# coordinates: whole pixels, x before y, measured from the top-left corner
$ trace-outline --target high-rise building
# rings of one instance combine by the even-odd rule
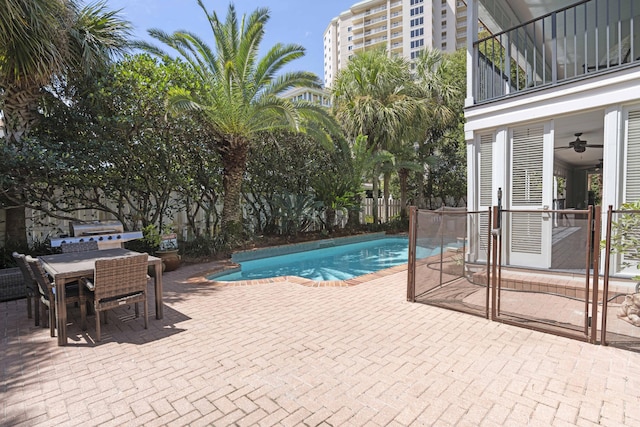
[[[413,59],[425,48],[437,49],[448,53],[466,46],[466,4],[464,0],[364,0],[352,6],[331,21],[324,33],[324,85],[330,88],[340,68],[345,67],[351,57],[360,51],[384,46],[390,55],[400,55],[408,59]]]

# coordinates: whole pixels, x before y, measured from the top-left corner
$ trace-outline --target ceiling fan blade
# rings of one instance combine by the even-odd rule
[[[588,144],[586,145],[585,146],[585,147],[590,148],[603,148],[603,145],[601,144]]]
[[[570,149],[574,148],[570,146],[565,146],[563,147],[554,147],[555,150],[560,150]]]

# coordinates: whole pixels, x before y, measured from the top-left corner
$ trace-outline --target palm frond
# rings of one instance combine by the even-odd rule
[[[154,56],[161,58],[166,57],[171,57],[166,51],[155,45],[146,41],[136,40],[131,43],[131,47],[148,53]]]
[[[204,106],[202,106],[195,101],[189,92],[183,89],[179,88],[172,88],[169,92],[167,100],[167,104],[169,112],[181,112],[198,110],[202,110]]]
[[[255,70],[255,81],[261,84],[267,84],[271,82],[276,74],[286,65],[294,60],[304,56],[305,50],[303,46],[293,44],[285,45],[277,43],[267,53],[260,61]]]
[[[72,58],[77,61],[77,65],[88,71],[104,66],[120,56],[130,48],[129,40],[131,35],[131,23],[119,17],[119,11],[108,10],[105,1],[99,1],[88,5],[81,9],[70,31],[70,48],[72,52]]]
[[[9,82],[20,85],[32,82],[39,84],[45,84],[49,82],[52,73],[58,72],[64,68],[67,55],[64,49],[64,44],[59,43],[61,38],[65,37],[65,28],[63,23],[67,21],[68,13],[60,2],[47,0],[24,1],[20,0],[8,0],[3,2],[0,18],[0,84]]]

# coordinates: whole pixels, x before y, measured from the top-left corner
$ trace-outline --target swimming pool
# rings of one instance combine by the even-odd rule
[[[269,278],[283,276],[297,276],[317,281],[345,280],[402,264],[407,263],[408,257],[408,239],[404,237],[386,237],[373,240],[322,248],[252,260],[240,261],[241,270],[226,274],[220,273],[207,277],[216,281],[233,281]],[[433,247],[418,246],[416,252],[417,258],[423,258],[440,253],[440,245]]]

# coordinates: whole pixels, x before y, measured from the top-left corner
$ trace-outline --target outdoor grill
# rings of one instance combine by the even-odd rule
[[[125,232],[123,225],[120,221],[112,221],[70,222],[69,227],[69,236],[63,236],[51,239],[51,247],[58,247],[62,244],[73,243],[80,243],[90,241],[97,241],[99,249],[105,249],[122,247],[123,243],[127,241],[138,239],[143,237],[142,232],[140,231]]]

